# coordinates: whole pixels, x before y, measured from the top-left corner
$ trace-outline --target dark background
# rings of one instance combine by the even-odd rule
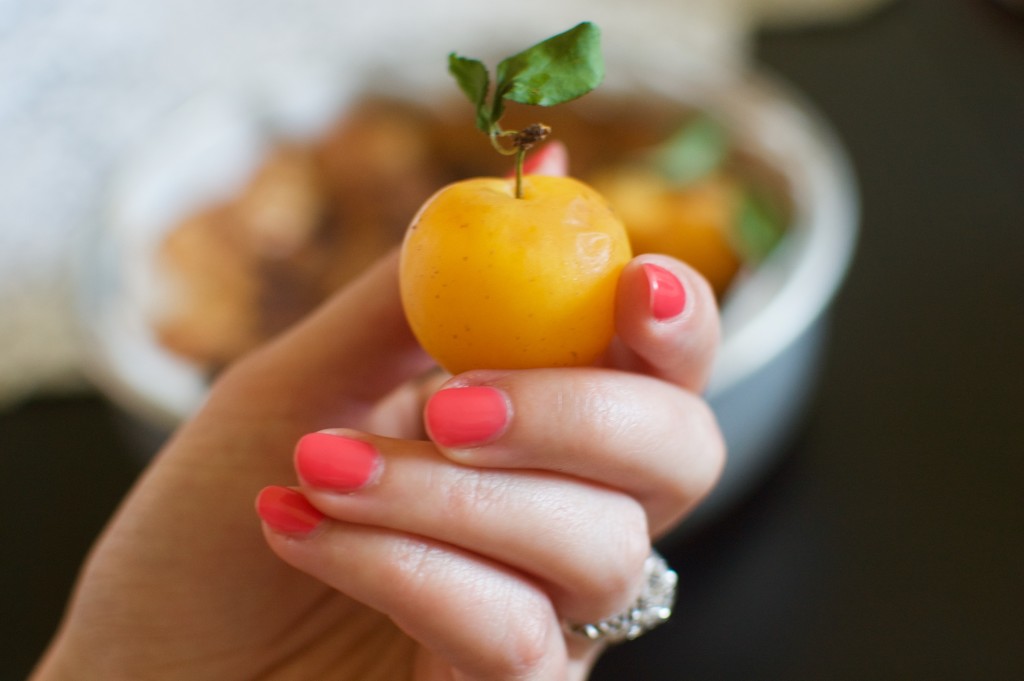
[[[1024,679],[1024,445],[1024,362],[1024,20],[988,0],[902,0],[857,23],[810,30],[765,33],[757,43],[757,59],[803,91],[835,126],[858,172],[863,203],[862,234],[850,276],[836,303],[824,374],[809,418],[778,470],[744,504],[716,525],[665,552],[682,575],[676,614],[667,626],[606,655],[594,681],[705,679]],[[23,679],[54,629],[83,554],[140,468],[143,455],[127,420],[98,396],[34,400],[0,415],[0,678]]]

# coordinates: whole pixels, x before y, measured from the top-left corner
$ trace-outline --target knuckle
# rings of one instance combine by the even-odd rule
[[[426,601],[450,600],[458,589],[459,598],[484,606],[471,613],[462,613],[473,622],[470,629],[480,646],[479,672],[487,677],[514,680],[536,678],[539,670],[549,665],[554,637],[560,633],[547,601],[536,594],[488,580],[451,580],[461,569],[449,563],[460,559],[446,549],[409,538],[392,545],[387,560],[381,563],[383,570],[379,577],[389,585],[388,590],[397,601],[407,602],[411,599]]]
[[[547,665],[551,651],[551,641],[553,633],[552,619],[549,614],[534,608],[520,614],[515,621],[515,625],[506,629],[504,639],[494,650],[499,656],[494,665],[498,672],[495,678],[512,679],[528,679],[535,678],[538,670]]]
[[[600,544],[601,556],[596,560],[586,562],[588,573],[577,581],[583,588],[579,594],[579,601],[590,603],[594,611],[589,619],[596,619],[618,611],[635,596],[643,575],[643,565],[650,551],[650,542],[646,514],[640,505],[630,500],[626,503],[610,505],[614,514],[604,525],[615,529],[610,532],[604,532]],[[594,565],[600,565],[600,569],[594,569]]]
[[[625,519],[617,552],[620,556],[616,584],[619,593],[631,591],[636,587],[638,580],[642,574],[644,563],[650,552],[650,541],[646,516],[641,506],[635,503],[628,505],[633,511]]]
[[[676,464],[665,469],[672,471],[663,481],[665,486],[661,493],[670,505],[679,509],[689,508],[707,495],[713,488],[721,475],[725,463],[726,451],[725,443],[714,412],[704,399],[686,393],[683,403],[678,407],[675,431],[671,436],[678,440],[680,432],[685,434],[686,442],[678,447]]]
[[[390,584],[395,593],[406,594],[422,594],[432,586],[437,569],[436,561],[439,556],[436,548],[426,543],[409,538],[392,544],[388,560],[381,561],[382,579],[385,583]]]
[[[610,442],[627,446],[631,455],[637,455],[656,446],[663,436],[652,417],[662,412],[652,409],[651,400],[656,390],[660,392],[661,381],[647,376],[633,375],[624,380],[608,380],[608,376],[600,375],[595,377],[585,384],[578,397],[577,411],[581,420],[580,426],[583,433],[593,433],[588,445],[593,447],[606,446]]]
[[[561,383],[557,386],[554,398],[548,402],[549,409],[543,416],[563,425],[564,431],[573,433],[573,438],[566,438],[563,444],[573,453],[583,455],[609,437],[615,437],[618,432],[630,429],[629,411],[623,408],[628,403],[612,389],[608,382],[594,377],[577,377],[571,384]],[[595,428],[595,424],[600,424],[600,428]]]
[[[695,404],[694,417],[696,424],[694,431],[699,439],[700,445],[694,450],[698,459],[696,468],[698,473],[694,478],[700,496],[707,494],[713,488],[720,476],[724,467],[726,458],[726,445],[715,414],[708,403],[699,399]]]
[[[444,505],[438,510],[447,523],[460,523],[478,518],[501,506],[507,498],[507,484],[502,476],[496,475],[488,471],[467,468],[447,472],[451,477],[444,486],[445,492],[441,497]]]

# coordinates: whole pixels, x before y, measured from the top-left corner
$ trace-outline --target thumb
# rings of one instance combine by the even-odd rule
[[[398,250],[394,249],[300,323],[232,367],[227,381],[240,381],[278,403],[290,399],[301,409],[338,414],[338,409],[371,405],[399,385],[431,367],[432,362],[419,346],[407,324],[401,305],[398,282]]]
[[[655,376],[695,392],[701,392],[708,381],[720,336],[718,308],[711,287],[699,273],[680,261],[662,255],[648,254],[637,257],[624,269],[619,282],[616,305],[616,329],[618,335],[610,353],[612,366]]]

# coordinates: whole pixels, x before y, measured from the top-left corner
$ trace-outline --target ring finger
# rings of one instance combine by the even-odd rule
[[[551,472],[536,470],[481,469],[454,464],[439,454],[431,443],[390,439],[343,431],[330,431],[308,435],[299,441],[294,462],[310,502],[326,515],[344,522],[378,527],[440,541],[508,566],[541,583],[562,616],[575,621],[596,620],[623,609],[639,590],[643,564],[650,550],[645,510],[629,496],[610,488]]]

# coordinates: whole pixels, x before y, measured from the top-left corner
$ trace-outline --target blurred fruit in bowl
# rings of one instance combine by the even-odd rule
[[[436,174],[428,161],[428,146],[415,116],[409,110],[368,102],[350,112],[318,140],[304,144],[277,141],[237,194],[213,205],[202,207],[169,228],[155,256],[163,292],[153,313],[156,337],[166,349],[214,372],[293,323],[391,247],[399,238],[412,206],[433,190]]]
[[[607,197],[626,224],[634,250],[639,253],[659,252],[681,259],[696,268],[709,280],[717,295],[722,296],[741,266],[741,259],[728,236],[738,200],[734,183],[724,177],[709,178],[684,188],[673,187],[663,176],[647,169],[622,169],[594,179],[595,187]]]
[[[306,149],[284,145],[276,149],[235,199],[202,210],[182,220],[166,237],[159,252],[157,266],[166,273],[167,301],[156,325],[157,338],[168,349],[183,356],[199,358],[212,365],[223,365],[258,344],[265,334],[265,322],[252,312],[275,284],[272,265],[288,261],[296,266],[323,217],[326,207],[323,190],[312,166],[313,159]],[[295,289],[291,295],[303,299],[304,293]]]
[[[296,321],[399,240],[416,207],[442,184],[473,176],[506,174],[500,160],[477,138],[461,107],[368,97],[344,113],[327,133],[304,144],[277,142],[241,190],[233,197],[189,214],[168,230],[157,255],[165,292],[154,315],[157,338],[165,348],[213,372]],[[545,114],[569,149],[573,173],[601,191],[627,226],[634,252],[663,252],[689,262],[711,281],[717,293],[724,297],[744,265],[753,266],[767,254],[785,229],[781,218],[775,221],[772,241],[756,250],[744,244],[745,201],[752,185],[759,181],[724,128],[699,112],[655,100],[638,108],[621,97],[595,97]]]
[[[689,263],[707,278],[719,297],[723,297],[744,265],[754,266],[769,254],[784,234],[786,219],[781,208],[786,198],[781,187],[769,192],[767,183],[759,187],[751,168],[737,167],[738,155],[725,128],[705,115],[697,115],[687,122],[670,138],[637,159],[598,172],[592,179],[593,185],[607,197],[625,223],[635,252],[665,253]],[[753,205],[756,195],[770,197],[774,209],[760,209]]]

